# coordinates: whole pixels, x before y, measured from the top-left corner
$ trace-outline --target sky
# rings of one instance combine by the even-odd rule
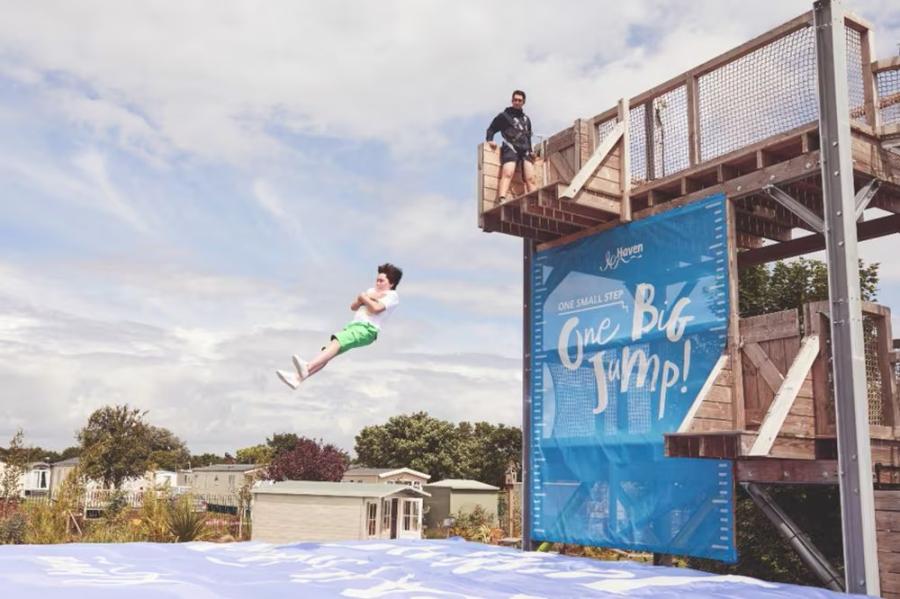
[[[76,443],[75,434],[95,408],[124,403],[147,411],[147,421],[174,431],[194,453],[236,451],[282,431],[322,439],[350,450],[360,428],[421,410],[439,418],[521,425],[522,240],[478,230],[475,203],[476,149],[491,118],[507,104],[511,89],[525,89],[536,133],[553,134],[580,117],[595,115],[810,9],[811,1],[661,0],[546,2],[412,1],[349,2],[145,1],[139,3],[0,0],[0,258],[0,446],[22,427],[28,443],[59,450]],[[309,357],[352,316],[349,305],[357,293],[373,285],[377,265],[387,260],[404,268],[399,305],[374,346],[340,357],[293,393],[273,376],[276,368],[290,368],[291,353]],[[894,56],[900,39],[900,13],[890,0],[861,0],[844,5],[875,24],[877,58]],[[861,244],[862,259],[882,262],[880,300],[900,311],[900,264],[886,264],[893,238]]]

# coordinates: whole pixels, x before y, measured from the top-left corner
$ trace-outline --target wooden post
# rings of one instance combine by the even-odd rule
[[[621,141],[620,178],[621,189],[622,191],[621,202],[620,221],[624,223],[631,222],[632,216],[630,196],[631,184],[630,159],[629,111],[628,100],[623,98],[619,100],[618,107],[618,121],[624,124],[624,129]]]
[[[689,160],[690,166],[696,166],[700,161],[700,130],[698,88],[698,79],[693,72],[687,73],[685,82],[686,90],[688,117],[689,147]]]
[[[742,368],[739,307],[739,281],[737,263],[736,222],[735,207],[730,199],[726,199],[726,214],[728,257],[729,287],[729,307],[728,338],[726,352],[729,357],[729,363],[732,371],[733,427],[737,432],[745,429],[746,423]]]
[[[870,30],[860,31],[863,88],[864,96],[864,102],[867,124],[874,128],[881,125],[880,112],[876,104],[877,90],[876,81],[872,66],[872,49],[874,46],[874,33]]]
[[[579,169],[585,165],[592,155],[594,150],[592,143],[591,129],[593,128],[592,120],[588,119],[576,119],[574,123],[575,143],[575,159]]]
[[[646,177],[647,181],[651,181],[655,179],[655,127],[654,98],[652,98],[644,104],[645,112],[645,136],[646,158]],[[653,205],[651,201],[650,205]]]

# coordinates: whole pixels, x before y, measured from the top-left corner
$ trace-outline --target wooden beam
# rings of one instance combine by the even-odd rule
[[[860,32],[863,89],[864,95],[864,106],[866,114],[866,121],[871,127],[876,128],[881,125],[881,113],[876,106],[877,89],[876,80],[872,68],[872,48],[874,48],[874,32],[868,30]]]
[[[882,59],[871,62],[871,69],[874,74],[876,74],[883,71],[890,70],[900,69],[900,55],[886,59]]]
[[[825,249],[825,242],[823,234],[813,234],[786,242],[740,252],[737,258],[737,265],[739,269],[820,251]],[[859,241],[877,238],[892,234],[900,233],[900,213],[860,223],[857,227],[857,235]]]
[[[698,166],[686,169],[636,186],[635,193],[644,193],[650,188],[665,187],[676,184],[681,178],[693,176],[698,170],[716,170],[721,166],[725,167],[722,173],[723,176],[729,174],[726,180],[736,178],[734,164],[747,164],[751,161],[755,164],[757,150],[788,146],[796,146],[798,154],[808,154],[810,150],[803,153],[803,146],[802,137],[811,135],[817,131],[817,122],[810,122],[783,133],[775,135],[748,146],[742,147],[726,154],[704,162]]]
[[[799,351],[768,409],[760,427],[757,438],[750,450],[749,455],[754,456],[763,456],[768,455],[780,431],[819,350],[819,340],[817,336],[811,335],[804,338]]]
[[[700,144],[699,101],[698,76],[690,71],[685,77],[688,126],[688,136],[689,163],[692,168],[701,162]]]
[[[728,361],[728,355],[721,355],[714,365],[703,386],[698,393],[677,431],[677,432],[682,433],[689,431],[694,418],[701,405],[705,400],[724,366]]]
[[[728,259],[728,294],[729,300],[727,350],[732,373],[732,424],[735,430],[744,430],[746,423],[745,402],[743,384],[743,374],[740,351],[739,282],[737,264],[738,244],[735,214],[735,203],[726,197],[725,205],[726,209],[726,243]]]
[[[777,393],[784,383],[784,376],[769,358],[767,354],[758,343],[744,343],[742,348],[743,352],[760,374],[773,393]]]
[[[789,160],[737,178],[720,185],[716,185],[662,204],[637,211],[633,214],[635,220],[656,214],[688,204],[701,198],[721,192],[731,199],[740,198],[759,193],[763,185],[788,183],[816,174],[819,169],[819,150],[802,155]],[[608,229],[609,225],[599,225],[598,228],[587,229],[571,236],[540,245],[538,251],[567,244],[600,231]]]
[[[655,104],[653,100],[649,100],[644,105],[645,146],[646,158],[646,180],[649,181],[655,179],[655,155],[656,151],[655,134],[655,117],[654,106]],[[649,199],[651,206],[653,200]]]
[[[752,482],[770,484],[838,484],[838,465],[836,460],[753,459],[755,460],[738,460],[735,464],[735,482]]]
[[[630,112],[628,102],[624,99],[620,99],[618,106],[618,119],[623,127],[621,148],[620,175],[621,198],[620,221],[624,223],[631,222],[632,216],[630,192],[631,188],[630,155]]]
[[[620,121],[609,135],[607,135],[597,147],[591,156],[581,168],[574,176],[570,184],[559,197],[571,199],[580,191],[588,180],[592,177],[599,166],[612,150],[624,132],[624,124]]]

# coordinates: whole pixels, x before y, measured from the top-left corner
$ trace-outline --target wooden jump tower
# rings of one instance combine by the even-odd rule
[[[759,484],[852,484],[855,466],[839,459],[838,419],[853,420],[834,398],[845,394],[855,398],[843,404],[860,406],[862,444],[871,450],[875,518],[861,521],[877,530],[877,564],[854,563],[854,545],[848,546],[847,504],[854,500],[854,490],[843,491],[847,591],[879,594],[900,599],[900,340],[893,340],[890,307],[856,300],[864,334],[864,376],[853,394],[842,388],[841,356],[832,355],[841,322],[830,322],[836,287],[830,284],[832,299],[793,310],[745,318],[738,316],[738,270],[826,249],[826,237],[841,225],[828,212],[829,177],[838,177],[837,134],[825,130],[818,89],[827,89],[822,66],[823,36],[831,35],[820,11],[831,17],[831,2],[823,0],[813,10],[695,68],[592,117],[582,119],[539,143],[536,164],[538,190],[524,195],[518,173],[508,201],[496,202],[500,155],[483,144],[478,149],[478,224],[486,232],[498,232],[525,238],[526,290],[529,257],[534,251],[554,247],[721,192],[727,197],[731,313],[727,348],[718,372],[679,431],[666,436],[666,455],[734,459],[736,479],[764,509],[767,497]],[[852,163],[851,219],[859,241],[900,233],[900,57],[874,60],[871,26],[861,18],[835,11],[846,48],[846,81],[837,81],[849,101],[849,135],[842,150]],[[808,545],[800,554],[832,588],[840,588],[833,569]],[[828,252],[830,270],[843,247],[841,239]]]

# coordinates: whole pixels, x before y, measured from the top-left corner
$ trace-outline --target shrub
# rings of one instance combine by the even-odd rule
[[[485,543],[497,542],[503,535],[502,530],[493,526],[494,522],[494,515],[486,510],[481,506],[477,506],[470,512],[459,511],[455,516],[455,521],[449,532],[451,536],[458,536],[465,539]]]
[[[16,512],[0,521],[0,544],[20,544],[24,543],[26,534],[27,524],[26,518],[23,514]]]
[[[168,517],[168,530],[174,537],[174,542],[187,542],[207,539],[208,535],[206,528],[206,514],[195,510],[192,495],[183,495],[172,505]]]
[[[140,519],[140,530],[143,540],[154,542],[171,542],[175,540],[174,536],[170,529],[170,520],[172,509],[172,500],[167,491],[151,489],[143,494],[143,500]]]
[[[27,501],[24,510],[27,521],[27,526],[24,541],[29,544],[52,544],[69,542],[71,540],[69,524],[69,513],[60,506],[59,502],[47,501]]]

